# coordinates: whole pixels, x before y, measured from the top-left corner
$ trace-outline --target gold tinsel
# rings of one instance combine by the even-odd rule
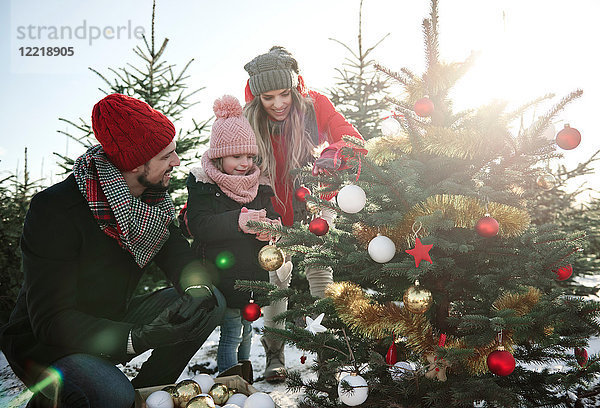
[[[409,154],[412,150],[412,146],[406,135],[400,135],[385,137],[378,137],[370,139],[366,142],[366,147],[368,151],[367,157],[376,164],[381,165],[385,163],[396,159],[405,154]]]
[[[394,334],[407,338],[405,343],[415,352],[423,355],[435,352],[436,341],[431,324],[427,318],[423,315],[414,314],[405,309],[390,303],[383,305],[370,301],[359,286],[350,282],[336,282],[327,286],[326,295],[332,298],[339,316],[349,327],[358,331],[365,336],[377,339]],[[527,292],[519,294],[507,293],[499,297],[493,305],[496,310],[513,309],[520,316],[529,312],[540,299],[541,293],[538,289],[529,287]],[[498,344],[495,340],[486,345],[474,348],[472,356],[466,360],[465,366],[471,374],[475,375],[487,371],[487,356],[497,348]],[[468,348],[463,339],[447,336],[445,348]],[[502,345],[509,351],[513,351],[514,343],[511,331],[504,331]]]
[[[365,246],[379,233],[388,236],[394,243],[398,250],[413,246],[414,235],[412,227],[418,217],[430,215],[439,211],[444,219],[453,219],[455,228],[465,228],[472,229],[478,220],[486,214],[486,207],[484,202],[476,198],[459,195],[442,194],[428,197],[425,201],[415,205],[405,215],[397,225],[384,227],[371,227],[359,222],[353,226],[353,233],[361,245]],[[490,201],[487,205],[487,212],[498,221],[500,227],[498,235],[502,237],[513,237],[522,234],[530,224],[530,217],[527,211],[511,206]],[[419,236],[427,236],[427,231],[423,229]]]
[[[422,151],[433,155],[459,159],[473,160],[475,158],[488,155],[487,152],[501,149],[507,142],[508,134],[506,130],[499,126],[493,128],[479,129],[475,126],[468,126],[457,129],[439,126],[427,125],[426,134],[420,141]],[[367,157],[377,164],[380,165],[411,153],[414,149],[406,133],[398,136],[372,138],[367,143],[368,153]]]
[[[423,151],[434,155],[460,159],[466,159],[471,160],[479,156],[485,155],[490,151],[494,151],[502,146],[492,147],[492,145],[498,145],[503,139],[502,129],[495,129],[495,131],[491,131],[487,128],[485,131],[479,130],[475,127],[467,127],[456,130],[447,127],[429,126],[427,129],[427,135],[422,139]]]
[[[518,316],[522,316],[530,311],[539,301],[542,295],[541,291],[539,289],[532,287],[528,287],[527,293],[506,293],[500,296],[493,304],[493,306],[496,310],[511,309],[515,310]]]

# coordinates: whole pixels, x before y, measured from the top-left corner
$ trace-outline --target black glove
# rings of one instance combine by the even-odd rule
[[[171,322],[177,324],[182,323],[189,319],[194,317],[198,310],[203,310],[207,313],[211,312],[217,304],[217,301],[210,287],[206,285],[191,285],[184,290],[184,302],[178,312],[172,317]]]
[[[192,340],[197,337],[204,328],[207,315],[214,307],[216,302],[211,292],[211,296],[199,297],[195,298],[189,295],[185,295],[174,302],[162,312],[151,322],[142,326],[133,328],[131,332],[133,347],[136,353],[141,353],[149,349],[162,347]]]

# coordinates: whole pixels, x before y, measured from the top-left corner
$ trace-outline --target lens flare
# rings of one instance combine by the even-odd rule
[[[228,269],[232,267],[235,263],[235,258],[232,252],[228,251],[224,251],[220,253],[216,256],[215,262],[216,266],[220,269]]]

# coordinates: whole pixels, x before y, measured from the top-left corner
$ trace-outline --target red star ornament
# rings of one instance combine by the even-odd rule
[[[424,260],[430,263],[433,263],[429,254],[429,250],[433,247],[433,244],[425,245],[422,244],[419,238],[416,238],[415,248],[408,250],[404,251],[414,257],[415,261],[415,267],[419,267],[421,261]]]

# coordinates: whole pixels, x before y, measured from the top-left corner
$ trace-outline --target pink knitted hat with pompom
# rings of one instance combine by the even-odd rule
[[[224,95],[222,98],[215,100],[213,107],[216,117],[212,130],[209,149],[207,152],[209,158],[214,159],[233,155],[248,154],[256,155],[258,152],[255,135],[248,120],[242,115],[242,108],[238,99],[230,95]]]

